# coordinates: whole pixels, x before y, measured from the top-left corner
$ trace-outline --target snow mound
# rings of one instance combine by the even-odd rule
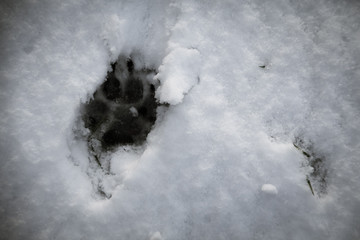
[[[161,234],[160,232],[156,232],[152,234],[150,238],[150,240],[163,240],[164,239]]]
[[[168,103],[174,105],[181,103],[184,97],[196,84],[199,81],[200,77],[201,56],[198,50],[195,49],[177,48],[172,51],[165,57],[163,62],[159,69],[159,73],[153,78],[160,80],[161,84],[156,93],[156,97],[158,98],[161,103]]]
[[[274,185],[270,184],[263,184],[261,188],[261,190],[265,193],[273,195],[276,195],[278,192],[277,188]]]

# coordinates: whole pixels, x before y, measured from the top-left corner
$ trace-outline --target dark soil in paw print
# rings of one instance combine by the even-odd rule
[[[146,77],[150,74],[154,74],[154,70],[148,69],[138,68],[130,58],[120,57],[118,61],[112,65],[112,70],[108,73],[104,82],[96,91],[90,101],[82,106],[82,118],[85,127],[89,129],[88,144],[90,149],[97,154],[116,148],[117,146],[130,144],[139,145],[145,141],[147,136],[156,120],[156,110],[159,105],[156,101],[155,96],[155,86],[149,83]],[[101,143],[95,146],[93,142]]]
[[[85,125],[85,127],[91,130],[91,131],[95,131],[98,127],[104,120],[109,112],[109,108],[107,104],[101,101],[97,100],[93,100],[88,103],[88,104],[86,108],[86,111],[83,117]]]
[[[107,77],[106,81],[103,84],[103,88],[102,86],[103,93],[108,100],[112,101],[116,101],[116,100],[121,98],[121,92],[120,83],[116,78],[114,72],[110,72]]]
[[[129,103],[134,103],[140,101],[143,97],[143,83],[138,79],[130,79],[127,83],[125,90],[125,94],[124,94],[126,102]]]

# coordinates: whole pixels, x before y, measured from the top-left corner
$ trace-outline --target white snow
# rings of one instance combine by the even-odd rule
[[[162,236],[161,236],[160,232],[156,232],[152,234],[150,240],[163,240]]]
[[[263,184],[261,188],[261,190],[265,193],[273,195],[276,195],[278,192],[277,188],[274,185],[270,184]]]
[[[138,116],[138,112],[136,108],[135,107],[131,107],[129,110],[131,113],[133,117],[137,117]]]
[[[159,68],[159,72],[154,78],[160,80],[161,84],[157,91],[156,97],[158,98],[161,103],[168,103],[174,105],[182,102],[184,95],[188,93],[191,88],[199,81],[199,68],[201,65],[201,60],[200,53],[195,49],[189,49],[177,48],[169,53],[164,59],[164,61]]]
[[[277,239],[310,239],[351,240],[360,239],[360,166],[359,162],[360,148],[360,5],[358,1],[313,0],[235,1],[102,1],[50,1],[34,0],[0,1],[0,102],[0,150],[1,156],[0,179],[0,239]],[[159,117],[145,144],[139,147],[121,147],[111,155],[111,175],[90,167],[86,142],[75,137],[85,135],[78,123],[80,104],[88,101],[95,90],[103,82],[110,65],[120,54],[125,57],[136,55],[135,65],[158,71],[151,81],[161,83],[155,94],[159,101],[171,104],[158,110]],[[304,154],[292,144],[297,139],[302,139],[305,150],[322,157],[321,168],[326,170],[326,193],[312,195],[307,180],[313,170]],[[101,184],[104,190],[113,196],[109,199],[99,199],[94,190],[94,183]],[[311,184],[315,189],[321,179],[313,177]],[[276,197],[268,197],[278,190]]]

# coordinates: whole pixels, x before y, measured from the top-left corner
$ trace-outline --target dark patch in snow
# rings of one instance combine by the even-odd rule
[[[142,68],[136,65],[132,59],[120,56],[117,61],[111,65],[111,69],[107,74],[105,81],[101,84],[87,103],[82,104],[81,109],[81,120],[84,124],[83,125],[88,131],[85,137],[87,143],[89,154],[90,167],[95,171],[100,168],[106,174],[111,172],[111,160],[109,154],[115,150],[120,146],[130,145],[135,146],[141,146],[145,141],[157,118],[157,108],[160,104],[156,100],[155,96],[156,86],[150,82],[151,76],[156,74],[155,70]],[[98,196],[105,198],[110,198],[111,194],[107,193],[101,185],[101,178],[96,184]]]
[[[307,161],[307,165],[311,167],[312,169],[311,173],[307,176],[306,180],[313,195],[315,191],[320,198],[327,193],[327,183],[328,173],[326,163],[326,159],[322,154],[317,153],[312,143],[305,143],[303,139],[296,137],[293,143],[294,147],[300,151],[304,156]]]
[[[156,120],[156,110],[159,104],[155,100],[155,86],[149,83],[146,77],[150,70],[146,69],[136,70],[132,59],[119,58],[118,62],[112,65],[112,69],[107,75],[105,82],[98,88],[89,102],[83,105],[82,119],[90,132],[89,138],[93,138],[99,141],[100,145],[101,151],[109,150],[120,145],[129,144],[134,144],[138,145],[144,142],[153,125]],[[126,69],[121,68],[126,65]],[[118,75],[117,71],[121,71]]]

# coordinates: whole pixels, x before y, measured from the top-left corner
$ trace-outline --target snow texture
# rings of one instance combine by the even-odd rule
[[[89,1],[1,0],[0,5],[0,148],[1,156],[0,179],[0,239],[237,239],[286,239],[353,240],[360,239],[360,107],[360,2],[328,0],[220,1],[167,1],[163,0],[145,1]],[[92,94],[103,83],[111,65],[119,56],[132,57],[134,64],[157,72],[148,78],[149,83],[159,86],[156,90],[157,100],[170,106],[158,108],[157,119],[144,144],[140,146],[122,146],[108,153],[109,172],[91,166],[86,142],[76,137],[89,133],[78,121],[81,105],[89,102]],[[270,183],[280,191],[272,196],[261,191],[264,183]],[[94,181],[112,198],[99,198],[94,190]]]

